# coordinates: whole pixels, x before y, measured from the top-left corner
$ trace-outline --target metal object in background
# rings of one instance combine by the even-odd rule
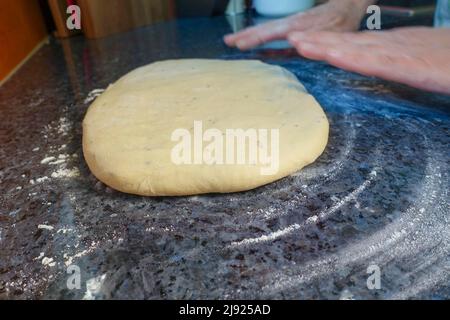
[[[450,1],[448,0],[439,0],[437,6],[435,16],[435,27],[450,27]]]
[[[244,13],[246,8],[245,5],[245,1],[243,0],[230,0],[226,9],[225,14],[228,15],[236,15]]]
[[[434,14],[435,10],[436,7],[433,5],[429,5],[431,6],[411,7],[412,8],[393,6],[380,6],[383,14],[394,16],[405,17],[410,17],[427,16],[427,15],[431,16]]]
[[[229,15],[231,14],[226,14],[226,16],[227,22],[228,22],[233,33],[235,33],[242,30],[247,27],[247,22],[246,15],[242,14],[235,14]]]

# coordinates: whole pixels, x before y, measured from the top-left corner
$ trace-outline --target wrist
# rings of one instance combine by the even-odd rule
[[[379,1],[376,0],[349,0],[349,1],[353,6],[362,10],[366,11],[368,6],[375,4]]]
[[[357,8],[365,11],[366,10],[368,6],[375,4],[379,1],[377,0],[328,0],[328,2],[338,3],[343,4],[341,3],[345,3],[352,6],[353,8]]]
[[[357,16],[362,19],[366,13],[369,6],[377,3],[379,1],[377,0],[328,0],[328,3],[332,4],[336,6],[336,8],[340,8],[347,11],[349,13],[354,16]]]

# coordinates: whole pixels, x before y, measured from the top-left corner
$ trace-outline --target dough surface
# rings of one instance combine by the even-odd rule
[[[90,106],[83,122],[83,150],[85,159],[92,173],[100,180],[114,189],[127,193],[149,196],[184,195],[244,191],[272,182],[295,172],[316,160],[324,150],[328,140],[329,125],[323,110],[313,97],[309,95],[295,76],[283,68],[252,60],[225,61],[221,60],[186,59],[162,61],[141,67],[130,72],[113,84],[100,96]],[[278,130],[278,171],[270,174],[262,174],[262,168],[268,168],[267,162],[250,163],[248,151],[244,163],[204,163],[181,164],[173,161],[173,149],[181,141],[172,139],[175,130],[181,129],[194,135],[195,121],[202,124],[203,133],[212,128],[224,133],[227,129],[260,130],[268,130],[268,152],[274,151],[271,142],[276,140],[270,130]],[[205,149],[212,140],[204,141],[201,149],[194,149],[194,141],[191,147],[192,152]],[[264,135],[258,135],[258,147],[263,146]]]

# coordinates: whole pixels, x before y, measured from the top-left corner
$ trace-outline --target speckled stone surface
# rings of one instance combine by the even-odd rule
[[[225,47],[220,38],[231,29],[226,19],[219,17],[163,23],[95,41],[78,38],[62,41],[52,40],[0,88],[0,264],[0,298],[16,299],[35,298],[65,298],[196,299],[201,298],[370,299],[413,298],[450,299],[450,207],[449,202],[450,170],[449,155],[450,97],[426,93],[399,85],[342,71],[322,63],[305,60],[288,51],[256,50],[243,53]],[[260,188],[244,193],[171,198],[146,198],[119,193],[108,188],[91,175],[83,159],[81,144],[81,122],[90,103],[99,92],[123,74],[141,65],[169,58],[258,59],[283,66],[295,73],[326,111],[331,127],[329,145],[317,162],[294,175]],[[367,286],[367,267],[377,265],[381,271],[381,289],[369,290]],[[70,290],[67,286],[69,264],[80,267],[82,288]]]

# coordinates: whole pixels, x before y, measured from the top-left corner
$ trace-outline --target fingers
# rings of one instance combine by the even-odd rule
[[[293,44],[299,52],[299,53],[308,58],[316,60],[322,60],[340,68],[370,76],[376,76],[392,80],[404,76],[405,70],[402,56],[397,49],[392,50],[393,46],[387,47],[381,43],[371,42],[369,38],[361,38],[359,34],[336,34],[335,38],[331,33],[327,33],[324,37],[317,38],[317,35],[310,35],[301,41],[293,41]]]
[[[431,49],[432,48],[450,48],[450,35],[448,30],[423,27],[407,27],[384,31],[367,31],[356,33],[351,33],[347,32],[343,33],[328,32],[324,31],[318,32],[294,32],[289,34],[288,38],[292,44],[302,41],[327,44],[333,43],[348,42],[355,44],[369,46],[382,45],[388,47],[396,46],[401,49],[402,47]]]
[[[267,23],[253,27],[248,28],[240,32],[233,34],[225,36],[224,39],[225,43],[229,46],[236,47],[242,50],[247,50],[260,45],[266,42],[285,38],[290,30],[291,22],[288,18]]]
[[[438,29],[427,27],[403,27],[381,32],[377,32],[376,34],[383,38],[387,38],[389,37],[392,42],[400,45],[404,45],[411,46],[411,45],[424,47],[431,48],[445,47],[446,48],[450,47],[450,38],[448,29],[442,28],[443,29]]]
[[[298,50],[300,54],[311,59],[322,60],[325,53],[326,46],[334,45],[339,43],[342,41],[342,37],[339,33],[320,31],[314,32],[298,32],[290,33],[287,38],[291,45],[292,45]],[[314,57],[310,56],[314,54]]]
[[[438,30],[430,28],[404,28],[379,32],[361,32],[357,33],[347,32],[343,33],[322,31],[311,31],[311,27],[306,27],[309,31],[293,32],[289,30],[301,30],[304,26],[298,16],[295,20],[284,19],[248,29],[225,38],[227,44],[236,46],[241,49],[247,49],[275,39],[286,37],[301,55],[307,58],[325,61],[339,68],[369,76],[373,76],[406,84],[414,87],[431,91],[450,93],[450,67],[446,67],[450,53],[450,37],[447,30]],[[307,20],[305,16],[303,22]]]
[[[326,6],[322,5],[305,12],[299,13],[292,16],[249,28],[239,32],[225,36],[223,41],[229,46],[236,47],[242,50],[246,50],[274,40],[285,39],[289,33],[296,31],[333,30],[339,31],[352,30],[356,28],[352,25],[357,25],[354,21],[343,13],[336,13],[334,10],[334,5]]]
[[[242,50],[246,50],[274,40],[285,39],[289,33],[296,31],[301,31],[330,30],[343,32],[357,30],[362,16],[361,15],[358,8],[354,6],[354,1],[330,1],[326,3],[315,7],[307,11],[296,14],[286,18],[273,21],[259,26],[251,27],[237,33],[225,36],[223,41],[229,46],[236,47]]]
[[[353,44],[362,45],[375,45],[379,43],[379,35],[382,32],[361,32],[357,33],[349,32],[340,32],[340,33],[328,31],[316,31],[314,32],[293,32],[288,35],[288,39],[290,43],[294,45],[300,42],[310,42],[324,44],[324,45],[337,44],[345,42],[349,42]]]
[[[290,34],[288,38],[300,54],[311,59],[325,61],[339,68],[369,76],[373,76],[406,84],[418,88],[432,91],[445,92],[445,87],[441,83],[450,83],[450,76],[446,76],[449,72],[441,69],[446,65],[442,56],[450,54],[450,48],[435,48],[436,54],[430,54],[429,50],[416,45],[412,45],[392,43],[391,34],[375,33],[350,33],[344,34],[324,32]]]
[[[285,39],[290,32],[297,31],[302,31],[311,29],[316,26],[322,24],[317,22],[317,18],[312,9],[311,12],[300,13],[286,18],[276,20],[256,26],[248,28],[234,34],[227,35],[224,37],[224,41],[228,46],[235,47],[241,50],[247,50],[268,42],[276,40]]]

